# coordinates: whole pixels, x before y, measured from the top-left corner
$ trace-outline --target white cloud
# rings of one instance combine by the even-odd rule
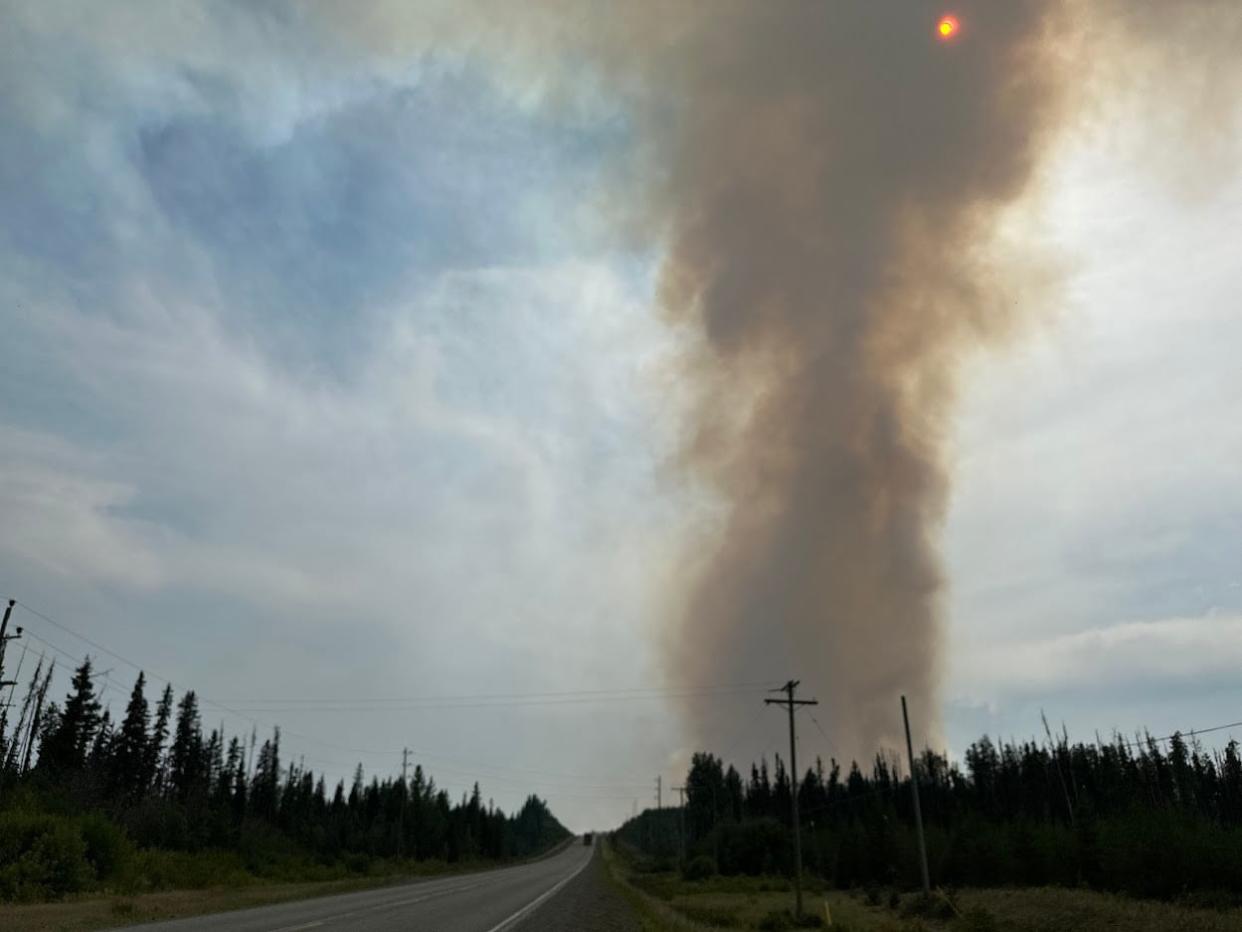
[[[1228,692],[1223,670],[1237,662],[1242,600],[1236,587],[1242,502],[1236,467],[1242,460],[1242,421],[1236,414],[1242,379],[1235,348],[1242,343],[1242,276],[1236,258],[1242,207],[1242,178],[1223,186],[1213,200],[1182,203],[1139,158],[1123,159],[1097,136],[1083,136],[1054,171],[1048,218],[1049,244],[1074,261],[1061,306],[1032,339],[971,369],[960,422],[947,550],[951,572],[949,726],[959,740],[974,737],[979,729],[1023,735],[1038,727],[1037,707],[1072,707],[1077,727],[1182,728],[1229,719],[1241,700]]]
[[[1220,677],[1233,677],[1242,664],[1242,616],[1224,617],[1217,616],[1122,623],[1047,638],[1001,643],[966,644],[954,662],[953,689],[956,701],[989,703],[995,710],[997,700],[1042,699],[1050,701],[1067,693],[1122,694],[1133,691],[1154,691],[1199,683],[1210,689]]]
[[[305,638],[313,628],[361,637],[386,654],[361,668],[335,670],[333,689],[356,695],[522,691],[652,683],[660,677],[651,634],[662,566],[677,546],[679,529],[657,474],[673,416],[649,371],[660,366],[665,338],[633,282],[623,282],[604,264],[575,263],[553,267],[453,271],[379,315],[388,330],[353,382],[308,382],[266,357],[203,306],[150,296],[130,303],[120,321],[49,306],[28,315],[25,339],[39,347],[49,371],[81,392],[88,414],[115,425],[114,438],[0,427],[0,508],[8,518],[6,583],[35,605],[50,586],[75,617],[105,585],[123,611],[148,597],[180,604],[178,616],[199,621],[173,638],[181,659],[151,661],[207,694],[306,693],[306,670],[272,668],[291,637]],[[468,760],[488,757],[476,744],[486,734],[496,760],[568,773],[624,768],[636,746],[663,749],[672,719],[651,706],[613,709],[613,731],[599,739],[595,767],[582,767],[583,747],[551,748],[547,722],[589,720],[592,709],[525,710],[464,734],[453,722],[419,723],[422,748]],[[409,740],[400,719],[359,722],[341,714],[308,726],[290,713],[288,727],[341,744],[383,747]],[[141,643],[117,642],[105,622],[101,639],[145,661],[171,622],[160,613],[141,609],[130,623]],[[249,639],[251,656],[227,669],[214,664],[209,642],[224,637]],[[416,685],[374,684],[375,670],[404,666]],[[594,818],[596,803],[566,798],[558,808],[571,818]],[[227,605],[227,616],[192,607],[204,598]],[[636,743],[622,750],[610,736],[630,732]],[[502,784],[492,788],[500,801],[520,792]],[[330,653],[309,663],[332,669]],[[468,722],[486,713],[463,711]]]

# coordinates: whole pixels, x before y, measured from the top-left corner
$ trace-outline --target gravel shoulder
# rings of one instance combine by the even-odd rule
[[[598,844],[589,865],[558,893],[543,904],[515,928],[515,932],[617,932],[641,932],[642,927],[633,909],[609,877]]]

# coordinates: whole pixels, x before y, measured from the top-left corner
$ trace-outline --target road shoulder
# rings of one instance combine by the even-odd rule
[[[514,932],[617,932],[642,932],[643,928],[633,908],[608,875],[601,851],[597,845],[589,864],[560,891],[514,927]]]

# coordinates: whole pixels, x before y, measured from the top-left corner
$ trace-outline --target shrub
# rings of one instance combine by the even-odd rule
[[[255,882],[255,876],[246,871],[240,858],[234,852],[218,851],[206,851],[193,853],[164,851],[151,849],[138,852],[135,859],[135,870],[146,889],[198,889],[216,886],[243,886]]]
[[[968,910],[963,914],[957,928],[965,932],[1000,932],[1000,925],[991,913],[979,906]]]
[[[717,846],[719,854],[719,871],[726,875],[745,874],[754,876],[771,873],[787,873],[792,861],[792,848],[790,835],[780,823],[772,819],[758,819],[739,823],[730,823],[718,827],[719,835]]]
[[[680,912],[693,922],[715,928],[730,928],[735,925],[737,918],[733,910],[725,907],[693,904],[684,904],[677,907]]]
[[[0,899],[27,901],[61,897],[87,888],[94,879],[94,872],[86,858],[86,846],[73,819],[46,815],[32,815],[24,813],[7,813],[0,816]]]
[[[802,928],[826,928],[825,922],[823,918],[811,912],[805,912],[797,918],[790,910],[779,910],[768,913],[760,922],[757,928],[765,932],[782,932],[786,930]]]
[[[182,808],[166,800],[152,797],[144,800],[124,813],[121,821],[129,836],[139,848],[161,848],[179,850],[187,847],[190,833],[186,816]]]
[[[698,882],[712,877],[716,872],[716,864],[711,858],[705,855],[699,855],[691,860],[684,869],[683,874],[686,880]]]
[[[105,881],[117,879],[131,867],[134,853],[133,846],[122,829],[102,815],[92,814],[80,819],[80,832],[85,845],[85,857],[92,867],[97,879]]]

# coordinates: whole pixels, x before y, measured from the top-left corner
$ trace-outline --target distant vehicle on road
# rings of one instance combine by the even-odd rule
[[[591,846],[593,843],[593,833],[584,833],[583,838],[583,846]]]

